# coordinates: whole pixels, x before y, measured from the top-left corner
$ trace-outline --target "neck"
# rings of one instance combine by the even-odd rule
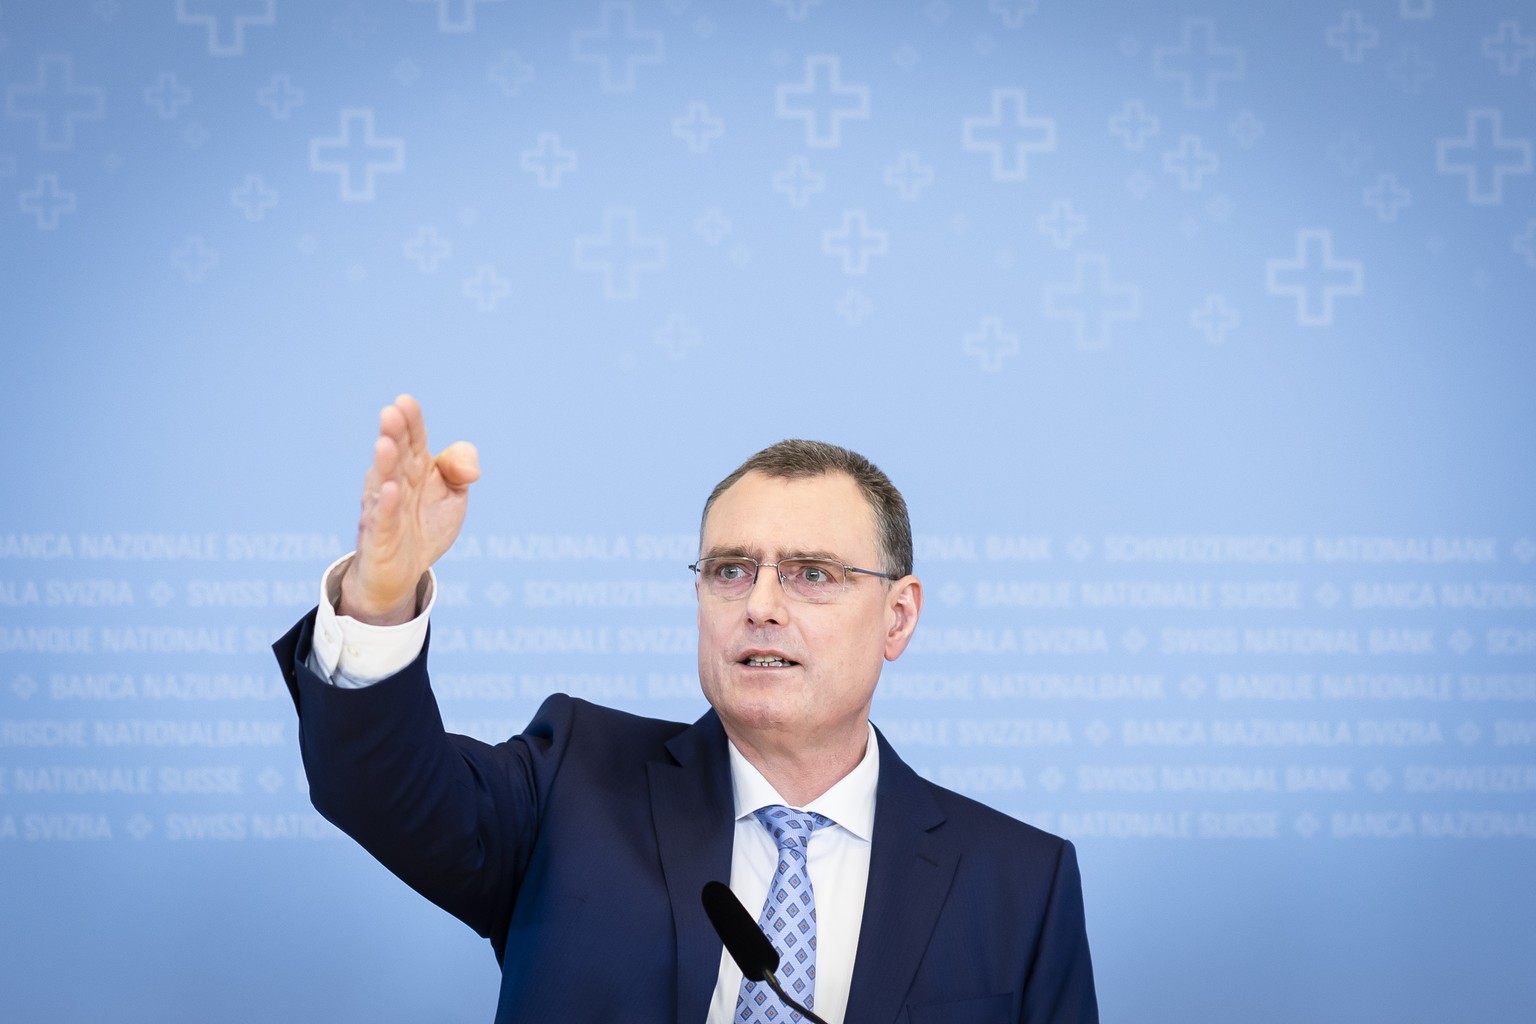
[[[764,737],[744,734],[728,725],[726,731],[733,744],[774,789],[792,805],[802,807],[826,792],[855,769],[865,756],[869,735],[867,722],[861,721],[856,733],[833,743],[808,746],[803,743],[781,744]]]

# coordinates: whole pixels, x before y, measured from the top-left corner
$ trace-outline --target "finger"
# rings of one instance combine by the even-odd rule
[[[436,464],[445,482],[452,488],[462,489],[478,480],[480,476],[478,453],[476,448],[471,442],[459,441],[447,447],[437,456]]]
[[[378,422],[378,436],[375,440],[388,439],[396,445],[397,450],[404,451],[408,443],[408,431],[402,412],[393,404],[384,406],[380,411]]]
[[[400,475],[400,447],[396,440],[387,436],[381,436],[375,440],[374,451],[374,459],[370,471],[375,490],[386,481],[398,480]]]
[[[394,452],[399,451],[392,436],[399,429],[398,416],[391,405],[380,411],[379,436],[375,438],[374,455],[365,474],[361,497],[361,505],[365,515],[376,502],[378,490],[394,457]],[[390,447],[389,452],[381,452],[381,446],[387,443]]]
[[[406,490],[404,496],[405,501],[414,501],[421,488],[427,485],[434,468],[434,459],[426,444],[426,435],[420,407],[411,396],[402,394],[396,403],[386,408],[390,429],[388,435],[396,444],[395,469],[393,475]]]
[[[379,526],[379,498],[386,484],[392,485],[398,494],[398,447],[392,439],[386,436],[381,436],[375,440],[374,458],[365,477],[361,502],[360,532],[370,532]]]
[[[402,443],[408,441],[409,429],[405,414],[396,404],[388,404],[381,409],[379,415],[379,432],[381,436],[388,436]]]
[[[402,419],[404,429],[403,450],[414,456],[429,458],[427,437],[423,414],[420,405],[414,397],[403,392],[396,397],[393,407],[398,411]]]
[[[420,405],[409,394],[401,394],[386,410],[388,429],[387,434],[398,444],[399,474],[402,482],[421,482],[432,468],[433,460],[426,443],[426,434]],[[381,433],[386,421],[381,418]]]

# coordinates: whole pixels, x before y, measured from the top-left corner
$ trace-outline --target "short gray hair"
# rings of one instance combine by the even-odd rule
[[[849,476],[859,488],[874,515],[884,571],[903,577],[913,572],[913,543],[907,506],[903,497],[884,472],[862,455],[842,447],[823,442],[798,439],[786,439],[757,452],[716,485],[706,500],[701,518],[701,531],[711,508],[719,496],[750,472],[758,472],[775,479],[803,479],[838,473]]]

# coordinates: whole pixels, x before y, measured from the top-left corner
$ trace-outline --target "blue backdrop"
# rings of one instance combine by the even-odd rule
[[[1148,1022],[1532,1020],[1536,1008],[1536,502],[1532,328],[1536,305],[1536,15],[1521,1],[1369,0],[1248,5],[1117,0],[644,0],[540,4],[512,0],[5,0],[0,18],[0,756],[0,1018],[19,1021],[487,1021],[497,974],[490,947],[406,889],[309,810],[290,708],[265,646],[314,602],[321,568],[348,547],[377,408],[402,389],[422,397],[436,445],[472,438],[484,457],[464,536],[442,568],[434,654],[444,713],[461,730],[500,740],[557,688],[662,717],[696,717],[690,562],[702,496],[745,455],[783,436],[825,437],[874,457],[909,495],[928,602],[914,647],[883,679],[875,719],[916,767],[940,781],[1077,841],[1105,1018]]]

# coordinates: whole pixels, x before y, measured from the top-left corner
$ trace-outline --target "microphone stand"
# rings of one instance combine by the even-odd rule
[[[701,897],[706,914],[725,947],[748,981],[766,983],[785,1005],[813,1024],[828,1024],[824,1020],[788,995],[777,980],[775,973],[780,961],[779,953],[726,884],[711,880],[704,885]]]
[[[760,979],[751,979],[765,981],[788,1007],[804,1016],[812,1024],[828,1024],[824,1020],[789,996],[780,985],[774,974],[770,972]]]

